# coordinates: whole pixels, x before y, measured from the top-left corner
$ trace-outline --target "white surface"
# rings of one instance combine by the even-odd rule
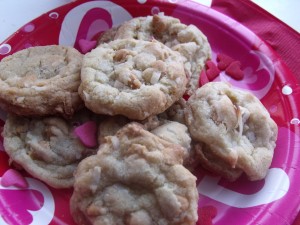
[[[44,13],[49,11],[57,7],[73,1],[75,0],[0,0],[0,43],[2,42],[17,30],[21,27],[28,22]],[[254,2],[262,7],[286,23],[299,32],[300,32],[300,0],[252,0]],[[205,5],[210,6],[212,0],[193,0]]]
[[[2,42],[17,30],[28,22],[34,19],[44,13],[49,11],[54,8],[58,7],[67,3],[71,2],[73,0],[0,0],[0,43]]]
[[[300,32],[300,1],[298,0],[252,0],[252,1],[266,10],[299,32]]]

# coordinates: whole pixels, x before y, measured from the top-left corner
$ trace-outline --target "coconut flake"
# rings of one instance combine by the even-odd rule
[[[175,80],[175,81],[177,84],[181,84],[182,83],[182,79],[179,77],[178,76]]]
[[[95,166],[97,167],[94,167],[92,175],[93,177],[93,181],[94,179],[95,183],[99,183],[100,182],[101,168],[99,166]]]
[[[241,138],[242,136],[243,131],[244,127],[244,122],[245,124],[248,119],[250,115],[250,114],[249,110],[243,107],[235,105],[236,109],[236,111],[238,119],[237,123],[236,128],[238,127],[239,131],[238,137]]]
[[[238,118],[239,133],[238,135],[240,139],[242,137],[243,129],[243,124],[242,117],[241,113],[239,113]]]
[[[114,150],[118,150],[120,146],[120,142],[118,138],[119,137],[113,136],[112,135],[111,140]]]
[[[160,72],[156,71],[158,72],[153,72],[152,76],[150,80],[151,85],[152,84],[154,84],[158,83],[159,80],[161,76],[161,72]]]
[[[125,85],[121,82],[117,80],[116,80],[114,84],[114,87],[118,89],[120,88],[124,88]]]
[[[92,191],[94,194],[97,189],[100,182],[101,172],[101,168],[98,166],[97,166],[93,168],[91,172],[92,174],[92,182],[89,186],[89,187]]]
[[[31,88],[37,91],[42,91],[47,90],[47,87],[45,86],[32,86]]]
[[[20,103],[24,102],[25,98],[26,97],[17,97],[16,101],[19,103]]]
[[[85,100],[90,100],[90,95],[85,91],[83,91],[83,93]]]

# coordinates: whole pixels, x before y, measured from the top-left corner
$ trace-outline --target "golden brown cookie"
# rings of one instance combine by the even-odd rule
[[[79,224],[105,224],[134,225],[139,224],[150,225],[154,224],[167,225],[194,225],[197,220],[197,211],[198,193],[195,182],[196,178],[186,169],[181,165],[183,161],[183,151],[182,147],[163,140],[147,131],[142,128],[142,126],[135,123],[131,123],[118,131],[115,136],[106,137],[106,143],[101,145],[97,154],[83,160],[79,165],[75,174],[75,179],[74,192],[70,200],[71,213],[75,221]]]
[[[28,48],[20,51],[3,59],[0,63],[0,107],[6,111],[16,114],[26,116],[62,115],[65,117],[71,117],[77,109],[82,106],[82,101],[78,94],[78,89],[80,82],[80,73],[82,60],[82,56],[75,48],[52,45],[53,46],[41,46]]]
[[[183,165],[185,165],[185,161],[188,160],[191,149],[191,138],[187,128],[184,124],[174,121],[169,121],[165,120],[163,123],[154,129],[153,128],[150,132],[154,134],[162,139],[181,146],[184,148],[185,152],[184,162]]]
[[[89,111],[81,110],[75,114],[72,120],[67,120],[60,117],[51,116],[40,118],[30,118],[17,116],[9,113],[5,124],[3,134],[5,151],[9,156],[11,162],[16,163],[23,168],[34,177],[39,179],[51,186],[57,188],[69,188],[73,186],[74,180],[73,174],[79,162],[85,157],[95,153],[98,146],[95,148],[89,148],[83,145],[79,138],[73,133],[75,127],[89,120],[94,117]]]
[[[131,119],[142,120],[152,115],[155,115],[164,111],[182,96],[185,91],[187,81],[182,58],[180,54],[170,49],[156,40],[151,42],[131,39],[119,39],[99,46],[84,56],[81,74],[81,84],[79,88],[79,93],[85,103],[86,107],[98,114],[115,115],[123,115]]]
[[[205,144],[200,142],[196,142],[193,146],[193,157],[195,158],[190,157],[192,168],[200,165],[200,166],[208,171],[214,175],[223,177],[224,178],[230,181],[234,181],[236,180],[242,175],[243,171],[239,168],[233,168],[225,161],[211,150],[208,145]]]
[[[206,60],[211,58],[211,48],[206,36],[194,25],[187,25],[180,22],[180,20],[171,16],[159,15],[153,15],[155,16],[140,17],[134,18],[121,24],[118,28],[108,32],[106,36],[110,36],[110,38],[118,39],[125,38],[132,38],[140,40],[145,40],[149,41],[154,39],[159,41],[171,48],[171,49],[179,52],[185,59],[185,68],[187,72],[189,80],[187,86],[187,94],[191,95],[199,86],[199,79],[201,71],[204,67]]]
[[[219,82],[211,82],[201,87],[189,98],[185,112],[187,124],[193,140],[201,142],[207,145],[206,151],[212,151],[200,153],[208,159],[215,157],[217,161],[222,161],[224,165],[226,164],[227,168],[238,169],[244,171],[250,180],[256,180],[263,179],[266,175],[272,160],[276,143],[278,128],[266,109],[259,100],[252,94],[247,92],[234,89],[225,83]]]

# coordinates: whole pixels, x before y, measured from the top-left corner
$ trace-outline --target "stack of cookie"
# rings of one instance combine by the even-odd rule
[[[71,212],[77,224],[163,224],[180,224],[193,225],[197,222],[198,192],[196,186],[196,178],[191,171],[200,164],[206,169],[231,180],[236,180],[244,171],[251,180],[263,179],[272,160],[277,134],[277,127],[262,104],[251,94],[235,90],[227,84],[219,83],[208,83],[199,89],[199,74],[204,67],[205,61],[211,58],[211,49],[207,39],[196,26],[182,24],[178,19],[168,16],[157,15],[135,18],[106,32],[100,37],[98,46],[90,52],[83,55],[71,47],[55,46],[34,47],[19,52],[2,60],[0,64],[0,105],[8,114],[3,133],[5,148],[12,162],[18,164],[33,176],[56,188],[75,187],[70,203]],[[95,145],[86,145],[79,136],[74,134],[74,129],[82,124],[92,121],[97,127]],[[188,101],[183,100],[184,95],[190,96]]]
[[[97,155],[86,158],[79,166],[75,174],[74,192],[71,201],[71,210],[75,220],[80,224],[94,223],[98,222],[110,224],[194,224],[197,220],[197,211],[198,193],[196,188],[195,177],[182,165],[188,158],[191,140],[186,125],[160,118],[163,113],[175,103],[180,100],[185,93],[193,93],[198,86],[199,75],[204,65],[205,60],[211,57],[211,50],[206,38],[199,29],[192,25],[188,26],[173,17],[155,15],[153,16],[135,18],[124,23],[120,26],[106,32],[99,40],[99,46],[84,56],[81,74],[81,83],[79,89],[79,93],[87,108],[98,114],[104,114],[112,116],[109,120],[103,121],[100,125],[100,138],[101,144]]]

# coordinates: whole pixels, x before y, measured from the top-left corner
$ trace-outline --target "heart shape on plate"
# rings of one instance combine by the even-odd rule
[[[96,122],[92,121],[89,121],[79,126],[74,129],[74,133],[80,140],[84,146],[92,148],[97,146],[98,142],[97,141],[97,126]]]
[[[196,225],[213,225],[212,219],[217,215],[217,209],[213,206],[212,206],[208,205],[210,206],[198,207],[198,217],[199,217],[197,222]]]
[[[244,73],[241,69],[241,63],[239,61],[235,61],[233,62],[226,68],[225,73],[231,77],[236,80],[242,80],[244,77]]]
[[[21,188],[27,188],[28,186],[28,184],[25,178],[16,170],[12,169],[8,169],[3,175],[1,181],[1,185],[5,187],[14,186]]]
[[[219,70],[225,70],[231,63],[235,61],[234,59],[224,54],[221,53],[217,55],[217,66]]]
[[[86,53],[90,51],[91,50],[96,47],[97,43],[97,41],[93,40],[92,41],[83,39],[80,39],[78,43],[79,47],[81,51],[81,53],[85,54]]]
[[[8,224],[16,225],[19,224],[31,224],[33,220],[33,216],[31,215],[30,211],[37,211],[41,209],[44,203],[44,198],[41,192],[36,190],[24,189],[0,189],[0,213],[3,220]]]
[[[208,62],[207,60],[205,64],[206,70],[206,74],[209,81],[211,81],[215,79],[220,73],[220,71],[214,62],[210,60],[208,60]]]

